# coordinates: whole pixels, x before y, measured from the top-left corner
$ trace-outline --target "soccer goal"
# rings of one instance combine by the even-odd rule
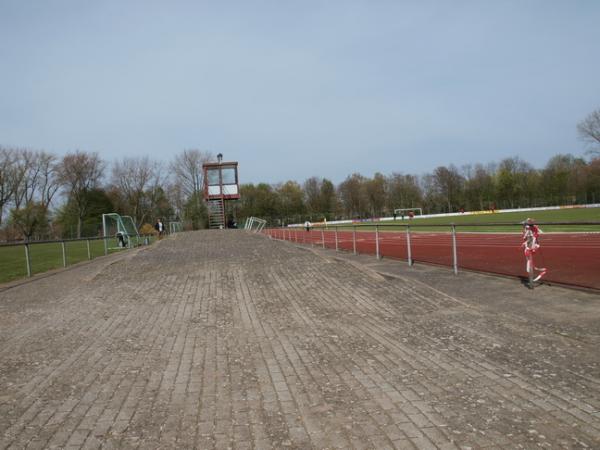
[[[178,221],[171,221],[173,222],[169,222],[169,234],[173,234],[184,231],[183,230],[183,227],[182,222]]]
[[[266,220],[261,219],[254,217],[250,217],[246,219],[246,220],[244,228],[246,230],[252,231],[256,233],[262,231],[266,224]]]
[[[416,208],[406,208],[394,209],[394,214],[395,218],[400,216],[403,220],[406,217],[410,218],[417,215],[422,215],[422,208],[418,207]]]
[[[121,216],[116,213],[111,213],[107,214],[103,214],[102,216],[105,253],[108,253],[108,249],[117,249],[130,248],[139,245],[139,234],[133,220],[130,216]]]

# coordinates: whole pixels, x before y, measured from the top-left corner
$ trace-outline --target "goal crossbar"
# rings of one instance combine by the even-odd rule
[[[399,215],[408,215],[408,213],[412,212],[416,215],[423,215],[422,210],[422,208],[418,207],[414,208],[404,208],[394,209],[394,214]]]

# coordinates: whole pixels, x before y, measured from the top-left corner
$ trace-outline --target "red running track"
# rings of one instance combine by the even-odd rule
[[[545,281],[596,289],[600,289],[600,233],[545,233],[540,238],[541,248],[534,256],[535,266],[548,268]],[[525,260],[521,246],[521,235],[513,233],[456,233],[458,268],[518,277],[526,277]],[[429,263],[453,267],[452,245],[452,235],[448,233],[418,233],[410,234],[412,261]],[[308,232],[301,229],[271,229],[264,232],[276,239],[289,240],[300,243],[336,248],[336,231],[312,230]],[[337,231],[337,249],[352,252],[355,244],[357,253],[376,255],[376,232],[358,231],[353,241],[353,231]],[[379,232],[379,249],[380,256],[408,260],[406,232]]]

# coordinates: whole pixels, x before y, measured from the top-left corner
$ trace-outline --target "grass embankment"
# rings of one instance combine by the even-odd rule
[[[421,232],[448,231],[448,224],[453,223],[457,225],[457,231],[490,232],[521,232],[521,225],[509,225],[518,224],[529,218],[533,218],[537,223],[550,222],[598,222],[598,224],[590,225],[540,225],[544,232],[558,232],[593,231],[600,232],[600,208],[570,208],[556,210],[482,214],[474,215],[464,215],[447,217],[419,218],[378,222],[381,231],[393,231],[404,230],[406,225],[411,225],[411,231]],[[356,225],[358,230],[369,231],[373,230],[375,222],[364,222]],[[339,229],[352,229],[352,225],[339,225]],[[468,227],[469,224],[483,225],[489,224],[491,225]]]
[[[41,273],[49,270],[63,267],[63,260],[62,247],[60,243],[51,242],[53,243],[31,243],[29,247],[30,251],[31,269],[33,274]],[[17,245],[15,246],[0,246],[0,283],[3,283],[27,276],[27,270],[24,245]],[[86,241],[65,242],[67,266],[88,260],[88,253]],[[104,255],[104,244],[102,240],[90,240],[90,254],[92,259]],[[125,251],[122,249],[114,249],[110,248],[108,252]],[[111,241],[110,246],[115,245]]]

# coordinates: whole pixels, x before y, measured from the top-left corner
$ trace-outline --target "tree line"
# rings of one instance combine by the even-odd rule
[[[300,184],[292,180],[278,185],[259,184],[248,184],[241,187],[241,216],[253,214],[268,219],[273,224],[299,223],[306,220],[317,221],[345,218],[364,218],[392,216],[395,209],[422,208],[423,213],[441,213],[465,211],[592,203],[600,202],[600,158],[592,158],[588,161],[570,154],[560,154],[551,158],[543,169],[536,169],[519,157],[506,158],[498,163],[469,165],[458,168],[453,165],[437,167],[433,172],[422,175],[395,173],[387,175],[376,173],[371,178],[358,173],[351,174],[335,187],[330,180],[313,177]]]
[[[95,236],[101,234],[101,217],[103,213],[115,212],[131,216],[138,228],[151,223],[160,217],[164,220],[186,220],[191,228],[201,228],[204,224],[206,213],[202,197],[203,176],[202,164],[213,159],[212,154],[194,149],[183,151],[175,156],[171,162],[166,163],[146,157],[123,158],[110,164],[94,152],[76,151],[61,157],[47,151],[16,148],[0,147],[0,228],[3,240],[23,239],[27,240],[64,237],[69,238]]]
[[[588,160],[565,153],[551,157],[544,168],[538,169],[519,157],[506,158],[496,163],[466,165],[459,168],[453,165],[436,167],[431,173],[420,175],[395,172],[388,174],[376,173],[371,178],[355,172],[336,186],[329,179],[313,177],[301,184],[293,181],[272,185],[261,183],[256,185],[248,184],[241,187],[240,216],[244,217],[252,215],[268,219],[272,225],[338,218],[367,218],[393,215],[395,209],[422,208],[424,213],[442,213],[473,210],[481,210],[592,203],[600,203],[600,121],[600,108],[590,114],[578,124],[577,131],[582,139],[593,146]]]
[[[339,218],[365,218],[392,215],[395,209],[422,208],[424,213],[433,213],[591,203],[600,203],[600,136],[600,109],[592,113],[578,125],[578,132],[583,139],[595,146],[587,159],[569,154],[551,156],[544,168],[538,169],[519,157],[510,157],[495,163],[437,167],[430,173],[420,175],[395,172],[390,174],[376,173],[371,177],[355,172],[336,185],[328,178],[312,177],[301,183],[292,180],[277,184],[249,183],[240,185],[241,200],[229,204],[228,214],[239,222],[250,216],[265,218],[273,225]],[[48,151],[0,147],[0,228],[2,240],[95,236],[101,232],[101,214],[111,212],[131,216],[138,227],[151,223],[159,217],[167,221],[183,221],[188,230],[206,227],[207,214],[203,196],[203,163],[214,161],[213,153],[192,149],[184,150],[174,156],[170,162],[157,161],[147,157],[122,158],[109,164],[96,153],[80,151],[72,152],[60,157]]]

